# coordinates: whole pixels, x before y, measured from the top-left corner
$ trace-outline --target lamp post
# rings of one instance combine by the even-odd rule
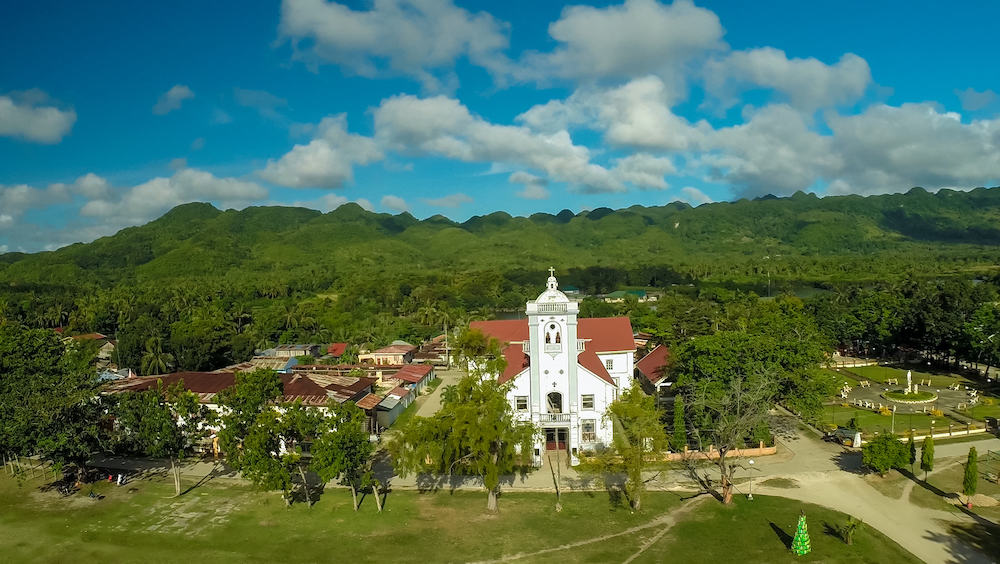
[[[750,472],[750,476],[749,474],[750,480],[749,485],[748,500],[751,501],[753,500],[752,491],[752,472]],[[750,470],[753,470],[754,461],[755,460],[751,459],[749,460]]]

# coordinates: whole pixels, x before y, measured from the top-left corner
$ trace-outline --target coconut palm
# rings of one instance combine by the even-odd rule
[[[141,360],[141,371],[143,375],[158,374],[165,373],[174,366],[174,356],[163,350],[161,337],[152,337],[146,341],[145,350]]]

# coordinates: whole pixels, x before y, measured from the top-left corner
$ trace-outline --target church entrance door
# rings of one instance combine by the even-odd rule
[[[567,450],[568,434],[568,429],[564,428],[545,428],[546,442],[546,450]]]

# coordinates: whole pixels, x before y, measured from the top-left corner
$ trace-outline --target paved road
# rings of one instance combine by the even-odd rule
[[[441,394],[446,386],[456,384],[464,373],[463,371],[456,369],[447,370],[445,369],[436,369],[435,372],[442,383],[429,395],[417,399],[418,402],[417,415],[423,417],[431,416],[439,410],[441,405]]]

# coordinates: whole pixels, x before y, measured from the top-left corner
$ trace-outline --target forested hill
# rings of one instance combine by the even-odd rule
[[[518,217],[499,212],[458,223],[439,215],[421,221],[406,213],[394,215],[369,212],[352,203],[325,214],[304,208],[262,207],[222,211],[202,202],[182,205],[144,226],[129,228],[87,244],[76,244],[52,252],[0,254],[0,281],[9,287],[89,284],[103,287],[154,280],[248,277],[282,280],[305,276],[322,278],[327,285],[346,275],[490,270],[503,273],[540,272],[552,264],[563,272],[599,268],[627,271],[645,270],[653,274],[630,282],[650,284],[689,280],[756,281],[765,270],[775,279],[808,281],[878,279],[907,272],[926,273],[984,268],[997,264],[1000,253],[1000,188],[979,188],[966,192],[943,190],[933,194],[916,187],[905,194],[825,197],[799,193],[787,198],[768,197],[692,207],[678,202],[660,207],[600,208],[575,214],[569,211]]]

